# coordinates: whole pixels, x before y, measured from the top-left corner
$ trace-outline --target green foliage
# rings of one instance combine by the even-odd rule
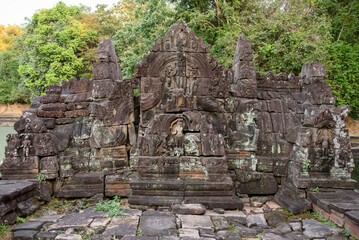
[[[133,94],[134,96],[138,96],[142,93],[140,93],[140,89],[136,88],[137,89],[133,89]]]
[[[314,192],[319,192],[319,188],[317,187],[312,190]]]
[[[112,217],[121,215],[125,214],[123,212],[124,206],[120,205],[122,204],[122,200],[117,196],[116,195],[113,199],[113,200],[101,202],[97,203],[95,209],[93,210],[98,211],[106,211],[110,212],[105,216],[113,218]]]
[[[42,175],[40,172],[37,177],[37,180],[44,181],[45,183],[46,180]]]
[[[308,159],[306,159],[303,163],[304,170],[305,169],[309,169],[310,167],[311,161]]]
[[[169,7],[165,0],[157,0],[145,1],[137,0],[139,1],[134,1],[138,6],[135,12],[134,19],[119,29],[117,33],[112,38],[118,55],[121,62],[122,73],[125,78],[133,77],[132,76],[134,72],[136,63],[141,61],[144,54],[148,53],[152,44],[157,40],[158,36],[163,36],[171,25],[177,21],[174,16],[175,12],[173,8]]]
[[[16,223],[22,223],[26,222],[26,219],[21,217],[17,216]]]
[[[85,201],[87,201],[87,199],[86,198],[82,198],[81,201],[78,202],[78,208],[81,209],[85,209],[89,207],[91,205]]]
[[[353,44],[349,44],[342,41],[337,41],[330,45],[329,52],[329,57],[326,62],[325,61],[328,70],[327,73],[327,80],[328,84],[332,87],[333,95],[336,96],[336,105],[349,105],[351,111],[350,114],[353,118],[359,118],[359,80],[358,82],[359,74],[359,43]]]
[[[85,6],[67,6],[61,1],[54,8],[38,10],[23,29],[14,26],[4,30],[12,32],[11,37],[3,34],[3,46],[0,50],[0,103],[29,102],[30,91],[33,96],[42,94],[46,86],[56,83],[60,83],[62,79],[92,77],[92,64],[96,59],[96,47],[102,38],[112,37],[118,55],[120,59],[123,76],[128,79],[133,76],[136,64],[142,60],[143,55],[148,53],[152,44],[157,40],[158,36],[164,36],[170,26],[182,19],[206,44],[210,44],[212,55],[216,56],[219,63],[228,68],[232,67],[232,60],[238,36],[243,35],[252,42],[254,62],[256,69],[262,74],[269,71],[276,73],[282,72],[299,74],[304,63],[315,61],[322,61],[327,69],[327,80],[337,100],[336,105],[349,105],[351,110],[350,117],[359,118],[359,40],[359,0],[345,1],[317,0],[275,0],[271,1],[259,0],[254,1],[246,0],[239,1],[231,0],[207,0],[203,1],[193,0],[123,0],[111,7],[99,3],[94,12]],[[134,94],[140,93],[135,89]]]
[[[347,229],[343,228],[342,231],[343,234],[348,237],[350,236],[350,234]]]
[[[5,223],[0,224],[0,237],[2,237],[5,233],[7,230],[9,226],[8,227],[6,220]]]
[[[0,53],[0,103],[15,103],[13,102],[22,103],[28,103],[29,101],[30,93],[28,89],[24,85],[20,78],[18,71],[19,63],[19,50],[13,46],[7,50]]]
[[[66,198],[65,200],[61,201],[59,205],[62,207],[66,207],[70,206],[70,204]]]
[[[140,229],[139,228],[136,232],[136,236],[141,236],[139,237],[143,236],[142,230]]]
[[[315,212],[310,213],[317,219],[322,222],[333,227],[337,227],[336,228],[338,227],[336,224],[329,220],[323,217],[319,214]]]
[[[25,83],[35,95],[43,92],[45,87],[52,84],[61,83],[61,79],[68,79],[72,77],[80,78],[89,76],[90,66],[85,66],[82,57],[79,57],[80,53],[86,49],[87,45],[95,40],[97,32],[90,29],[86,29],[84,24],[79,21],[78,17],[81,13],[81,8],[74,6],[67,6],[60,1],[54,8],[48,9],[43,9],[35,13],[25,29],[24,41],[26,46],[23,58],[25,60],[19,67],[19,72]]]

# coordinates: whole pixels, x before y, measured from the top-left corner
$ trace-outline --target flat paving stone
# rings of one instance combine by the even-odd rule
[[[217,240],[214,238],[205,238],[201,237],[197,238],[187,237],[181,237],[180,240]]]
[[[180,215],[178,216],[182,223],[182,228],[197,228],[195,229],[202,228],[213,228],[214,230],[214,226],[209,216],[193,215]]]
[[[292,230],[289,224],[283,222],[279,224],[278,225],[274,230],[275,231],[283,235],[287,234],[288,233],[292,232]]]
[[[326,238],[331,236],[335,234],[336,233],[338,233],[342,230],[335,228],[334,228],[319,222],[313,219],[306,219],[302,221],[303,223],[303,229],[304,229],[303,233],[306,237],[311,238]]]
[[[36,222],[55,222],[64,217],[65,216],[67,215],[64,214],[53,214],[55,215],[45,216],[38,218],[31,219],[28,221],[33,222],[33,221]]]
[[[199,233],[200,237],[207,238],[215,238],[215,236],[214,229],[207,228],[209,229],[199,229]]]
[[[359,225],[359,211],[349,211],[344,215],[347,217],[352,221],[357,224]]]
[[[141,232],[143,236],[154,236],[152,237],[161,236],[175,236],[176,234],[176,229],[175,216],[171,213],[166,213],[151,211],[145,211],[140,218],[140,221],[138,231],[140,231]]]
[[[51,230],[65,230],[69,228],[72,228],[76,230],[81,231],[86,230],[86,228],[90,225],[93,220],[92,218],[85,218],[81,217],[84,216],[77,213],[72,214],[68,215],[61,219],[57,222],[49,226],[48,228],[49,232]]]
[[[141,216],[142,212],[141,210],[135,209],[126,208],[123,210],[123,214],[126,216]]]
[[[138,222],[140,217],[136,215],[132,216],[120,215],[122,216],[116,216],[111,219],[110,225],[113,225],[125,223],[130,223],[136,225],[138,225]]]
[[[201,215],[205,214],[206,210],[205,206],[201,204],[175,204],[172,209],[172,211],[176,214],[180,214],[187,215],[185,214],[192,215]]]
[[[242,211],[226,211],[222,214],[216,212],[212,210],[206,210],[208,211],[204,214],[207,216],[214,217],[222,217],[226,218],[229,222],[238,224],[245,225],[246,223],[247,215]]]
[[[302,223],[300,222],[290,222],[288,223],[292,230],[295,231],[301,231],[302,229]]]
[[[229,224],[227,220],[225,219],[227,218],[221,217],[212,217],[212,220],[216,231],[227,230],[229,229]]]
[[[123,236],[125,237],[121,238],[121,240],[156,240],[159,238],[155,237],[141,236]]]
[[[286,238],[280,235],[272,233],[263,233],[261,234],[260,235],[262,240],[287,240]]]
[[[55,239],[55,238],[58,234],[59,233],[47,232],[38,232],[40,233],[36,234],[36,238],[34,239],[45,239],[43,240],[51,239]]]
[[[92,235],[90,239],[93,240],[113,240],[113,237],[109,236],[105,236],[101,234],[94,234],[96,235]]]
[[[13,236],[12,239],[15,240],[30,240],[34,239],[35,235],[39,232],[38,231],[30,230],[19,230],[21,231],[17,231],[13,232]]]
[[[0,202],[4,203],[9,201],[20,196],[21,195],[37,187],[37,182],[33,181],[19,180],[3,180],[1,181],[0,182]]]
[[[26,230],[30,230],[39,231],[44,224],[46,222],[24,222],[26,223],[22,223],[17,225],[13,228],[12,227],[12,231]]]
[[[274,211],[275,212],[271,212],[264,214],[264,215],[267,221],[268,225],[272,227],[276,227],[279,223],[284,222],[288,219],[288,215],[285,214],[280,212]]]
[[[90,228],[96,229],[101,228],[105,228],[107,224],[108,225],[111,221],[111,218],[96,218],[96,220],[95,218],[91,224],[90,223]]]
[[[327,238],[326,240],[348,240],[348,237],[344,235],[346,234],[341,233],[337,234],[335,234],[332,236]]]
[[[77,234],[61,234],[57,236],[56,236],[55,240],[82,240],[82,239],[81,235]]]
[[[248,227],[252,227],[257,226],[267,228],[268,226],[268,225],[264,216],[264,214],[252,214],[247,217],[247,223]]]
[[[304,236],[302,232],[294,231],[290,233],[289,233],[285,235],[284,235],[287,239],[294,240],[307,240],[309,239],[305,236]]]
[[[232,231],[224,230],[222,231],[220,231],[216,233],[216,239],[223,240],[231,239],[232,240],[241,240],[242,238],[237,234]]]
[[[243,226],[236,226],[235,228],[239,235],[247,237],[253,237],[257,235],[258,233],[258,231],[256,229],[250,228]]]
[[[115,225],[111,225],[107,227],[105,231],[104,230],[103,235],[110,236],[114,236],[121,239],[123,236],[127,235],[134,236],[136,235],[137,225],[136,225],[129,223],[123,223],[121,224]]]
[[[179,235],[181,238],[185,237],[198,238],[200,237],[199,232],[198,230],[194,229],[179,229]]]

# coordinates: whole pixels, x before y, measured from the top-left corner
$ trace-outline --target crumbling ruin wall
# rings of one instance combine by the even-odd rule
[[[120,66],[110,39],[103,40],[98,49],[98,60],[93,69],[93,81],[72,79],[46,88],[46,95],[39,97],[15,124],[16,134],[9,134],[5,160],[1,168],[3,179],[37,178],[39,173],[50,183],[55,194],[61,197],[91,197],[97,195],[130,197],[129,202],[133,205],[169,205],[183,201],[203,203],[209,207],[240,208],[241,204],[235,196],[235,192],[251,194],[275,194],[284,182],[300,189],[315,187],[355,188],[356,181],[349,179],[353,166],[349,135],[344,120],[348,112],[348,107],[335,107],[330,87],[324,82],[325,70],[320,62],[305,64],[299,76],[284,73],[260,75],[254,68],[250,41],[239,36],[232,69],[225,69],[210,54],[209,47],[182,22],[171,26],[165,36],[158,39],[141,63],[137,64],[133,79],[122,79]],[[132,91],[138,87],[140,91],[140,96],[134,96]]]

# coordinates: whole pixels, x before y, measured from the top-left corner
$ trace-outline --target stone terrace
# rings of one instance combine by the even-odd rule
[[[14,239],[54,239],[58,240],[79,239],[105,240],[116,239],[130,240],[135,239],[153,240],[158,239],[165,239],[170,240],[181,239],[185,240],[198,239],[273,239],[279,240],[284,239],[298,240],[309,239],[348,239],[339,228],[335,228],[313,219],[292,218],[275,203],[268,198],[252,198],[250,203],[248,198],[243,198],[244,201],[248,201],[243,211],[225,211],[221,209],[207,210],[202,204],[184,204],[174,205],[171,211],[165,208],[161,211],[149,210],[144,211],[132,209],[124,209],[124,215],[107,218],[107,212],[95,212],[93,206],[81,211],[68,214],[55,214],[33,219],[28,222],[18,225],[12,229]]]

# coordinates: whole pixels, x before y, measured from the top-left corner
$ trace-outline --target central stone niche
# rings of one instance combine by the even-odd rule
[[[141,93],[140,102],[140,121],[138,139],[138,155],[137,170],[139,178],[131,180],[130,185],[133,193],[129,199],[130,205],[161,206],[170,206],[177,203],[201,203],[210,208],[218,208],[233,209],[242,208],[243,204],[235,195],[233,182],[228,172],[225,145],[224,133],[227,129],[222,120],[229,117],[224,114],[225,100],[228,96],[227,79],[232,77],[232,72],[217,64],[216,60],[210,55],[209,46],[205,45],[202,39],[195,36],[182,21],[178,24],[174,24],[163,38],[160,37],[152,47],[149,55],[144,56],[143,61],[136,66],[136,72],[134,77],[139,83]]]

